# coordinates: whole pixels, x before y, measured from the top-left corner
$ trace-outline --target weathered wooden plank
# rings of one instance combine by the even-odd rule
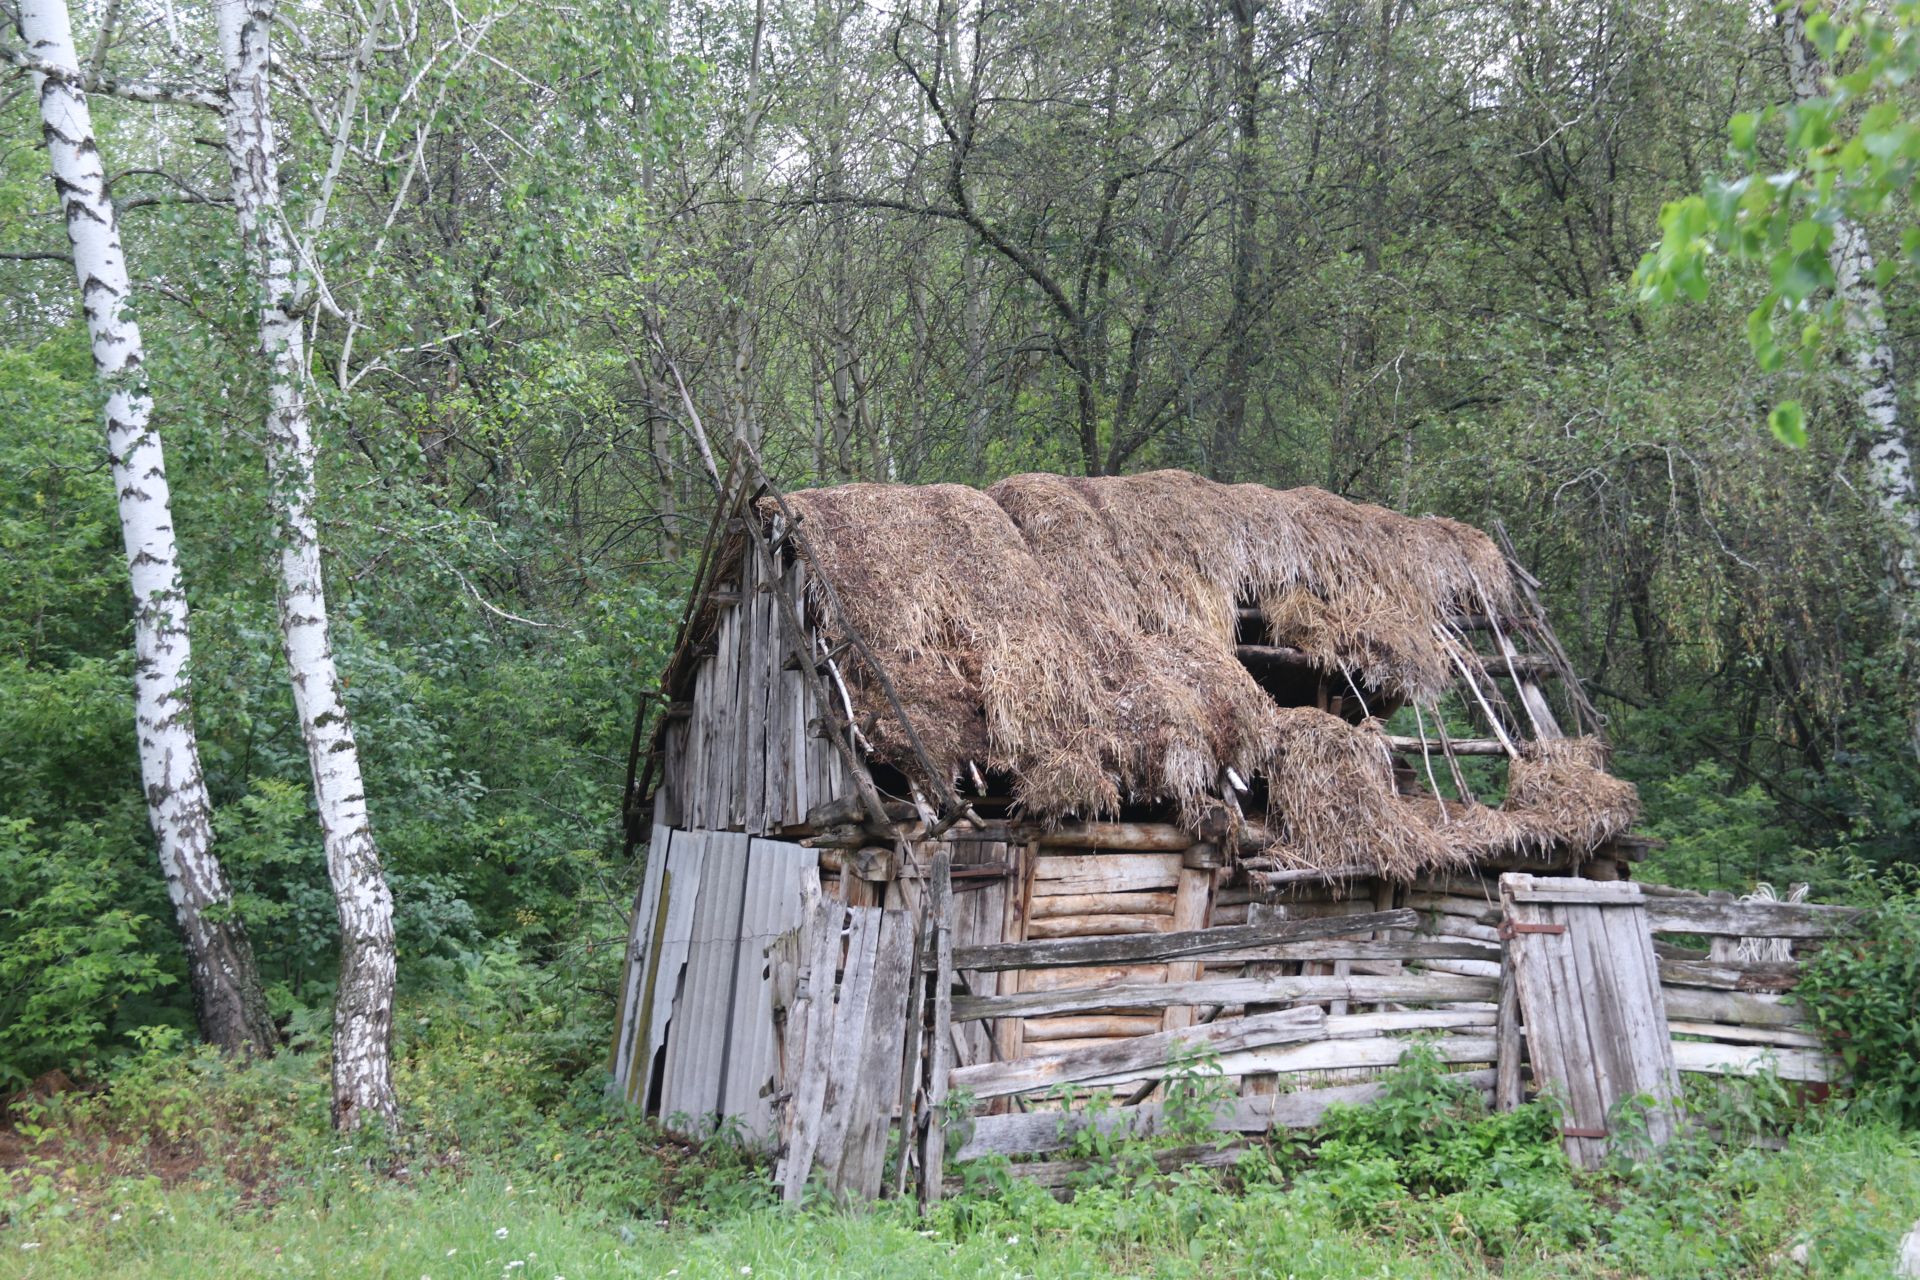
[[[1165,981],[1165,965],[1137,964],[1118,966],[1102,966],[1000,971],[1021,980],[1016,986],[1007,988],[1008,995],[1018,991],[1049,991],[1128,983],[1161,983]]]
[[[1818,1033],[1808,1030],[1774,1027],[1751,1027],[1732,1024],[1675,1020],[1670,1019],[1666,1027],[1672,1035],[1696,1037],[1726,1042],[1798,1048],[1823,1049],[1826,1043]]]
[[[1164,1029],[1161,1014],[1083,1014],[1028,1019],[1024,1029],[1025,1040],[1030,1044],[1082,1039],[1144,1035]]]
[[[1401,910],[1356,916],[1291,919],[1265,924],[1174,932],[1152,936],[1077,939],[1001,944],[964,950],[957,957],[958,966],[965,969],[1030,968],[1156,962],[1257,945],[1327,937],[1382,928],[1412,927],[1418,919],[1414,912]]]
[[[1748,1075],[1770,1070],[1783,1079],[1816,1082],[1838,1079],[1842,1073],[1838,1064],[1823,1052],[1816,1050],[1737,1045],[1694,1041],[1674,1041],[1671,1047],[1677,1069],[1688,1073],[1726,1075],[1731,1074]]]
[[[1236,978],[1214,977],[1195,981],[1129,984],[984,997],[961,997],[954,1002],[955,1020],[1016,1016],[1034,1017],[1087,1011],[1093,1009],[1160,1008],[1182,1004],[1228,1006],[1252,1004],[1292,1004],[1317,1000],[1420,1002],[1489,1001],[1498,997],[1496,979],[1408,973],[1395,976],[1315,976]]]
[[[1042,851],[1035,861],[1033,873],[1035,896],[1060,896],[1145,891],[1169,891],[1176,888],[1180,869],[1180,855],[1167,853],[1128,855],[1101,854],[1085,855],[1048,854]]]
[[[1129,1132],[1138,1137],[1150,1137],[1164,1130],[1165,1108],[1151,1103],[1133,1107],[1064,1114],[1053,1110],[979,1117],[973,1121],[973,1130],[955,1158],[964,1161],[992,1155],[1038,1155],[1070,1148],[1079,1131],[1091,1128],[1105,1133]],[[1320,1124],[1331,1105],[1361,1105],[1381,1098],[1386,1085],[1379,1081],[1233,1099],[1215,1116],[1214,1129],[1224,1133],[1261,1133],[1280,1128],[1310,1128]],[[1454,1077],[1464,1086],[1485,1090],[1493,1079],[1491,1071],[1469,1071]]]
[[[1515,888],[1511,896],[1511,901],[1528,903],[1587,905],[1643,905],[1646,900],[1638,885],[1631,882],[1595,881],[1572,877],[1560,878],[1543,878],[1528,876],[1523,886]]]
[[[1218,1064],[1223,1075],[1231,1077],[1260,1072],[1282,1074],[1305,1071],[1369,1070],[1397,1065],[1404,1053],[1414,1046],[1414,1041],[1404,1036],[1391,1035],[1357,1039],[1330,1039],[1296,1046],[1259,1049],[1223,1055]],[[1443,1035],[1427,1042],[1442,1063],[1493,1063],[1497,1055],[1496,1039],[1491,1035]],[[1095,1086],[1112,1082],[1097,1080],[1084,1082]]]
[[[1787,938],[1818,938],[1840,936],[1848,932],[1860,913],[1854,908],[1824,904],[1648,897],[1646,908],[1650,924],[1655,933]]]
[[[1115,914],[1066,917],[1036,916],[1028,925],[1028,939],[1034,940],[1077,938],[1100,938],[1127,935],[1148,935],[1168,932],[1173,924],[1173,916],[1157,914]]]
[[[1176,893],[1164,891],[1143,891],[1070,895],[1048,895],[1035,897],[1033,904],[1033,916],[1037,919],[1115,914],[1128,915],[1173,915]]]
[[[1099,822],[1063,826],[1037,832],[1033,839],[1042,848],[1095,848],[1119,851],[1183,851],[1197,842],[1191,832],[1174,824]]]
[[[1204,930],[1209,924],[1215,872],[1208,868],[1183,866],[1176,892],[1175,908],[1170,923],[1170,932],[1186,932]],[[1173,983],[1197,981],[1203,977],[1203,964],[1193,961],[1180,961],[1168,964],[1168,982]],[[1164,1029],[1171,1030],[1192,1025],[1197,1019],[1197,1011],[1191,1006],[1170,1006],[1162,1012]]]
[[[1498,903],[1489,903],[1477,898],[1443,894],[1413,892],[1408,895],[1406,905],[1414,910],[1460,917],[1480,924],[1498,927],[1501,917],[1501,908]]]
[[[1781,1026],[1804,1025],[1807,1020],[1801,1007],[1789,998],[1775,995],[1738,993],[1674,987],[1666,987],[1663,993],[1667,1017],[1690,1021],[1700,1021],[1758,1026]]]
[[[932,909],[935,955],[931,1058],[928,1068],[928,1114],[922,1134],[920,1199],[923,1205],[942,1199],[946,1151],[945,1106],[954,1066],[951,999],[954,972],[953,905],[949,855],[941,850],[933,859]],[[906,1133],[910,1127],[907,1107],[902,1105],[902,1146],[907,1145]]]
[[[1438,959],[1489,962],[1497,966],[1501,951],[1496,944],[1439,938],[1428,935],[1417,935],[1412,937],[1381,940],[1340,938],[1277,944],[1208,953],[1204,958],[1207,965],[1217,965],[1309,960],[1324,961],[1343,959],[1355,961],[1422,961]]]
[[[1658,960],[1661,981],[1669,986],[1694,987],[1754,993],[1768,992],[1777,993],[1789,991],[1799,982],[1800,966],[1795,962],[1761,963],[1728,963],[1671,959],[1663,957]]]
[[[1519,993],[1511,957],[1507,956],[1500,965],[1496,1028],[1497,1050],[1494,1104],[1499,1111],[1510,1111],[1518,1108],[1524,1100],[1522,1077],[1523,1046],[1520,1020]]]
[[[1164,1074],[1180,1053],[1197,1051],[1225,1055],[1239,1050],[1324,1037],[1326,1016],[1315,1007],[1219,1021],[1201,1026],[1112,1041],[1103,1045],[1064,1052],[1036,1054],[1014,1062],[984,1064],[952,1071],[950,1085],[984,1099],[1048,1089],[1060,1083],[1115,1077],[1138,1078]]]
[[[833,901],[816,902],[813,915],[802,940],[806,960],[802,968],[796,1000],[788,1015],[789,1029],[801,1045],[785,1123],[786,1149],[775,1173],[785,1202],[797,1204],[811,1175],[825,1127],[826,1088],[834,1052],[838,1005],[836,973],[841,960],[846,908]]]

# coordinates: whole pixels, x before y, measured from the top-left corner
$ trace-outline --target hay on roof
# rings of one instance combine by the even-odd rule
[[[1258,606],[1272,643],[1299,648],[1316,665],[1367,687],[1430,703],[1446,692],[1464,648],[1446,621],[1458,613],[1509,610],[1515,590],[1504,558],[1484,534],[1449,519],[1415,519],[1320,492],[1218,484],[1181,471],[1089,479],[1034,474],[1010,477],[984,493],[961,486],[852,485],[789,495],[810,553],[888,672],[942,781],[963,776],[970,762],[1011,775],[1024,810],[1049,819],[1109,817],[1127,803],[1170,803],[1195,827],[1219,812],[1225,771],[1267,779],[1273,855],[1285,865],[1374,866],[1397,878],[1462,861],[1485,849],[1568,839],[1589,847],[1631,822],[1631,788],[1604,775],[1586,747],[1537,748],[1515,765],[1510,809],[1453,804],[1445,821],[1395,791],[1392,759],[1375,726],[1355,726],[1316,709],[1278,707],[1235,655],[1239,608]],[[855,696],[878,755],[913,774],[919,765],[873,680],[855,678]]]

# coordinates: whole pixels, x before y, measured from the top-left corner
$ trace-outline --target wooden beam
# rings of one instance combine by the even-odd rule
[[[1198,1050],[1216,1055],[1323,1038],[1326,1033],[1326,1015],[1315,1007],[1220,1021],[1201,1026],[1112,1041],[1107,1044],[1049,1054],[1037,1054],[1014,1062],[988,1063],[954,1069],[949,1077],[952,1088],[967,1091],[979,1098],[990,1098],[1047,1089],[1055,1085],[1124,1074],[1165,1074],[1178,1055]]]
[[[955,961],[957,969],[978,971],[1159,962],[1260,945],[1367,932],[1388,928],[1415,928],[1419,915],[1409,909],[1344,916],[1311,917],[1254,925],[1235,926],[1151,935],[990,944],[959,949]]]
[[[1779,938],[1821,938],[1838,936],[1849,932],[1860,915],[1859,909],[1827,904],[1648,897],[1646,906],[1652,930],[1657,933]]]
[[[1496,739],[1457,739],[1450,739],[1449,745],[1453,755],[1495,756],[1508,756],[1507,746]],[[1422,751],[1423,743],[1419,737],[1396,735],[1383,735],[1389,747],[1396,752],[1417,754]],[[1443,745],[1437,737],[1425,740],[1425,749],[1430,753],[1437,755],[1444,754]]]
[[[1119,851],[1182,852],[1197,843],[1199,838],[1192,832],[1173,824],[1105,822],[1076,824],[1036,832],[1034,838],[1041,848],[1091,848]]]
[[[1142,983],[1023,993],[1007,996],[965,996],[954,999],[953,1017],[956,1021],[1011,1016],[1031,1017],[1082,1012],[1093,1009],[1160,1008],[1177,1005],[1244,1006],[1254,1004],[1289,1005],[1318,1000],[1344,1000],[1361,1003],[1402,1002],[1432,1003],[1494,1001],[1498,996],[1498,979],[1435,974],[1409,974],[1389,976],[1302,976],[1254,978],[1213,978],[1187,982]]]

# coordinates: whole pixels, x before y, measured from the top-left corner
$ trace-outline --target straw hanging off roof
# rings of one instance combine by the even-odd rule
[[[1565,838],[1590,846],[1632,821],[1631,788],[1608,777],[1576,747],[1515,762],[1512,811],[1454,805],[1447,823],[1395,791],[1391,757],[1379,732],[1314,709],[1279,707],[1235,655],[1241,604],[1258,606],[1272,644],[1289,646],[1360,688],[1430,703],[1448,690],[1461,649],[1445,622],[1458,613],[1510,609],[1514,590],[1505,559],[1481,532],[1449,519],[1411,518],[1316,491],[1221,485],[1181,471],[1085,480],[1042,474],[1013,476],[984,492],[961,486],[852,485],[789,495],[810,551],[889,674],[936,768],[952,779],[972,761],[1011,775],[1027,811],[1052,818],[1112,815],[1125,803],[1170,802],[1195,826],[1218,808],[1224,772],[1268,779],[1276,855],[1313,866],[1371,865],[1398,876],[1467,859],[1491,843],[1506,847]],[[912,772],[917,763],[871,682],[855,681],[877,755]],[[1592,801],[1561,808],[1561,793]]]

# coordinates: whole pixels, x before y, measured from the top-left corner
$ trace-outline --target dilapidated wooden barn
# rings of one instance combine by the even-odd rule
[[[1690,957],[1655,952],[1663,899],[1631,885],[1635,792],[1608,772],[1599,724],[1543,614],[1531,579],[1495,539],[1451,519],[1409,517],[1315,491],[1218,484],[1181,471],[1092,479],[1020,474],[987,489],[860,484],[783,495],[743,448],[713,527],[675,653],[638,721],[625,808],[633,845],[647,846],[614,1054],[615,1086],[637,1105],[690,1130],[718,1119],[777,1151],[790,1192],[812,1175],[851,1195],[876,1194],[892,1126],[904,1136],[891,1182],[938,1186],[948,1089],[975,1101],[958,1152],[1045,1155],[1060,1127],[1021,1112],[1059,1082],[1119,1087],[1141,1124],[1177,1052],[1202,1052],[1237,1084],[1241,1131],[1309,1121],[1330,1101],[1351,1099],[1420,1032],[1487,1090],[1520,1095],[1520,1009],[1570,1007],[1579,1032],[1553,1070],[1569,1082],[1569,1150],[1597,1160],[1609,1106],[1632,1093],[1671,1096],[1677,1078],[1661,991]],[[1773,1027],[1768,1036],[1712,1044],[1703,1069],[1739,1069],[1754,1051],[1818,1054],[1742,973],[1701,981],[1695,1022]],[[1753,918],[1692,910],[1688,933],[1769,932]],[[1562,943],[1568,912],[1619,924],[1614,941]],[[1525,976],[1502,962],[1517,946],[1574,948]]]

